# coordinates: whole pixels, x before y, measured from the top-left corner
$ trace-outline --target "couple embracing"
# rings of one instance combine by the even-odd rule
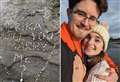
[[[104,11],[105,12],[106,12],[108,7],[107,2],[106,0],[69,0],[69,8],[67,9],[68,19],[68,23],[66,23],[64,22],[61,26],[61,82],[117,82],[118,78],[117,71],[117,67],[116,65],[109,56],[106,52],[109,40],[109,35],[108,31],[107,26],[98,23],[98,19]]]

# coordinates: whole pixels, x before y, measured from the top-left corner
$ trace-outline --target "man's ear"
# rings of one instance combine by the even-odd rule
[[[69,22],[71,20],[72,10],[69,8],[67,8],[67,12],[68,20]]]
[[[71,9],[69,8],[67,8],[67,15],[69,16],[71,13]]]

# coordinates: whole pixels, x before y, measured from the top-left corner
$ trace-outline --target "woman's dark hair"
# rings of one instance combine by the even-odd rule
[[[98,8],[100,12],[99,16],[104,12],[106,12],[108,8],[108,5],[107,0],[91,0],[94,1],[96,3]],[[84,0],[69,0],[69,8],[72,9],[76,6],[76,4]]]
[[[105,54],[102,50],[98,55],[91,57],[87,56],[89,55],[83,54],[85,55],[83,61],[83,62],[87,68],[87,72],[88,71],[95,65],[104,59],[104,54]]]

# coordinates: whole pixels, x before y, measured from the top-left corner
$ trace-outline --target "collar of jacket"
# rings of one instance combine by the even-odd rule
[[[117,66],[109,56],[107,53],[105,53],[104,58],[107,62],[111,68],[117,69]]]
[[[76,50],[77,54],[78,54],[82,57],[81,47],[80,40],[75,39],[71,34],[69,30],[69,28],[68,24],[64,22],[61,26],[61,39],[64,40],[62,41],[66,43],[69,48],[70,48],[72,52],[75,52]]]

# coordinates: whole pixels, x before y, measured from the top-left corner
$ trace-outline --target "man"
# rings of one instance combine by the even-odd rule
[[[92,28],[96,23],[99,17],[102,13],[107,11],[108,6],[107,5],[107,1],[105,0],[69,0],[69,8],[67,9],[68,19],[68,24],[64,22],[61,26],[61,82],[83,82],[83,80],[85,73],[84,65],[81,63],[83,62],[78,60],[82,60],[83,55],[84,56],[81,51],[81,45],[80,41],[89,33],[91,32]],[[113,82],[117,81],[118,77],[115,71],[114,72],[111,70],[112,71],[110,75],[111,76],[105,77],[107,76],[98,76],[98,78],[103,79],[109,82]],[[79,75],[72,73],[74,72],[73,68],[76,68]],[[110,57],[108,55],[104,56],[106,57],[111,61]],[[76,65],[73,66],[73,63],[74,61],[74,64],[78,64],[78,67],[80,68],[75,67]],[[112,80],[107,80],[111,78],[115,78]],[[113,65],[114,67],[114,63],[110,63]],[[77,63],[78,61],[80,63]],[[79,54],[79,59],[78,57]],[[81,70],[78,70],[79,69]]]

